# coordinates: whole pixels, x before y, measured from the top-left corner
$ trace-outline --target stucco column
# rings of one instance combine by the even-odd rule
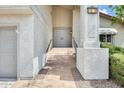
[[[80,25],[81,29],[80,27],[81,32],[79,33],[81,33],[80,38],[80,47],[87,48],[99,48],[100,45],[99,40],[99,35],[98,31],[99,25],[99,12],[95,14],[88,14],[87,12],[87,8],[90,6],[80,6],[80,20],[81,18],[80,23],[81,21]]]
[[[76,54],[77,52],[76,57],[76,66],[79,71],[85,80],[86,79],[94,80],[99,79],[108,79],[109,77],[109,64],[108,60],[109,56],[108,49],[104,48],[100,48],[99,37],[98,29],[99,27],[99,13],[95,14],[88,14],[87,11],[87,7],[89,6],[80,6],[80,23],[81,21],[80,26],[80,45],[77,49]]]

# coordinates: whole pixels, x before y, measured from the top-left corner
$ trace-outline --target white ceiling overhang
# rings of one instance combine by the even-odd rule
[[[32,14],[32,11],[29,6],[13,6],[9,5],[11,6],[0,6],[0,14]]]
[[[99,34],[111,34],[116,35],[118,32],[116,29],[112,28],[99,28]]]

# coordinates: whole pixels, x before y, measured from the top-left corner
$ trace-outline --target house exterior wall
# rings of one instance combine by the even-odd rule
[[[2,15],[1,13],[0,18],[0,25],[11,25],[15,24],[17,27],[17,78],[21,78],[19,79],[26,78],[32,78],[32,73],[33,75],[32,70],[33,72],[32,66],[33,68],[32,64],[33,60],[32,62],[33,54],[33,19],[32,15],[15,15],[17,14],[13,15],[9,14],[5,15],[4,14]]]
[[[118,46],[124,47],[124,25],[122,24],[121,23],[112,25],[111,22],[111,20],[104,17],[100,16],[100,27],[103,27],[108,28],[106,27],[111,28],[115,28],[118,32],[118,34],[114,36],[114,38],[113,43]]]
[[[52,11],[53,19],[53,27],[72,27],[72,10],[67,9],[62,7],[57,6],[53,6],[53,13]]]
[[[99,26],[99,12],[95,13],[96,14],[91,14],[87,13],[87,8],[91,6],[80,6],[80,22],[81,20],[80,25],[80,45],[77,49],[76,47],[76,66],[79,71],[83,77],[84,79],[88,80],[88,79],[92,80],[99,79],[108,79],[109,74],[108,65],[109,65],[108,58],[108,49],[100,48],[99,38],[99,34],[98,30]],[[100,70],[97,70],[98,69]]]
[[[80,9],[74,9],[73,12],[73,27],[72,31],[73,35],[72,33],[73,38],[75,41],[78,47],[80,43]]]
[[[52,13],[52,7],[50,6],[30,6],[20,7],[18,8],[21,13],[19,12],[13,12],[16,10],[16,6],[13,6],[12,9],[8,6],[6,7],[11,10],[9,11],[11,12],[6,12],[9,10],[7,10],[2,7],[0,10],[5,12],[0,12],[0,26],[5,25],[9,26],[12,25],[17,26],[17,78],[20,79],[31,79],[35,77],[38,73],[41,68],[45,65],[46,59],[46,52],[49,43],[52,38],[52,16],[51,11]]]
[[[25,79],[34,78],[38,73],[40,69],[42,69],[46,62],[46,51],[49,43],[52,38],[52,31],[53,27],[72,27],[72,10],[69,10],[61,7],[53,6],[55,7],[49,6],[30,6],[31,11],[32,9],[32,14],[6,14],[3,15],[2,13],[0,16],[0,24],[16,24],[17,26],[17,53],[18,51],[17,56],[18,61],[17,66],[17,77],[21,79]],[[79,64],[85,64],[82,62],[84,62],[89,66],[91,62],[96,62],[96,64],[101,64],[98,62],[102,62],[105,60],[101,61],[102,57],[104,58],[102,59],[106,58],[106,65],[107,63],[107,56],[102,55],[102,53],[107,54],[108,54],[107,50],[104,50],[107,52],[101,52],[99,51],[103,51],[98,48],[97,50],[97,46],[94,46],[94,42],[93,43],[91,42],[85,43],[85,42],[94,40],[94,41],[98,41],[96,40],[98,36],[97,33],[97,31],[98,23],[95,24],[96,28],[94,29],[91,28],[94,27],[94,24],[97,21],[98,15],[94,17],[97,18],[91,22],[92,23],[88,28],[88,24],[91,21],[87,18],[91,18],[95,16],[90,16],[86,14],[86,10],[84,10],[88,7],[83,7],[82,5],[82,11],[80,11],[76,9],[73,12],[73,31],[74,31],[73,35],[79,47],[84,48],[80,50],[77,56],[79,57],[81,51],[83,54],[86,50],[85,55],[84,55],[80,58],[79,59],[80,63],[78,64],[77,62],[77,66],[78,68]],[[94,61],[92,59],[95,52],[94,51],[98,51],[98,55],[95,55],[95,58],[99,56],[99,53],[101,54],[101,58]],[[89,54],[91,50],[93,50],[93,52],[90,56],[91,59],[90,59],[86,56],[89,55]],[[91,34],[92,30],[94,31],[94,37],[91,37],[92,33]],[[90,69],[83,65],[85,68],[81,69],[81,73],[83,69]],[[106,68],[107,70],[107,66],[105,66],[106,74],[108,74]],[[80,20],[80,17],[82,17],[82,23],[78,20]],[[96,76],[93,74],[93,77],[89,78],[92,79]],[[96,65],[92,65],[94,66],[95,69],[96,67]],[[82,28],[80,28],[80,24],[81,24]],[[99,72],[102,73],[104,73],[104,71]],[[102,76],[100,76],[96,78],[100,78]],[[89,45],[91,45],[90,48],[89,50]],[[85,56],[85,59],[80,59],[82,58],[84,58]],[[92,73],[95,73],[95,72],[92,71]],[[84,74],[88,74],[90,73],[86,73]],[[109,76],[105,76],[105,78],[107,77]],[[84,23],[88,22],[87,23],[87,24]],[[88,46],[88,50],[87,48]]]
[[[34,48],[33,52],[34,50],[33,54],[34,52],[33,63],[33,75],[35,78],[35,74],[36,76],[41,68],[42,69],[46,62],[46,51],[48,47],[48,45],[50,41],[52,38],[52,17],[51,13],[52,11],[52,7],[50,6],[31,6],[32,11],[33,9],[33,14],[34,20],[33,22],[34,26],[33,31],[34,29]]]

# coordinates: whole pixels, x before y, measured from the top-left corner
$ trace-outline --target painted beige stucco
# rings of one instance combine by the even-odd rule
[[[53,10],[52,14],[53,18],[53,27],[72,27],[72,11],[73,10],[69,9],[63,7],[57,6],[53,6]]]
[[[88,79],[92,80],[101,79],[108,79],[109,72],[108,69],[109,62],[108,61],[108,49],[100,48],[99,37],[98,39],[99,35],[98,29],[99,27],[99,12],[98,12],[95,14],[88,14],[87,12],[87,8],[90,6],[82,6],[84,5],[80,6],[80,45],[77,49],[76,47],[76,66],[79,71],[84,79],[88,80]],[[95,69],[98,68],[99,70]]]
[[[33,65],[33,74],[34,78],[36,74],[37,75],[40,69],[41,70],[43,68],[46,62],[46,53],[47,55],[46,51],[48,47],[48,45],[50,42],[51,39],[52,41],[52,17],[51,13],[52,11],[52,7],[50,6],[31,6],[31,7],[33,11],[34,23],[33,21],[34,26],[33,31],[34,29],[34,50]]]
[[[124,47],[124,24],[119,23],[117,24],[112,25],[111,22],[112,24],[111,20],[104,17],[100,16],[100,27],[101,27],[105,28],[103,27],[108,28],[115,28],[118,32],[118,34],[114,36],[114,38],[113,43],[118,46]]]
[[[32,11],[29,13],[25,13],[26,10],[27,12],[27,7],[25,11],[24,9],[26,8],[20,7],[17,8],[13,6],[11,10],[11,7],[7,6],[7,9],[1,10],[4,9],[2,8],[0,8],[0,10],[5,11],[4,12],[0,12],[0,26],[6,25],[8,26],[12,25],[17,26],[17,78],[20,79],[25,79],[34,78],[38,73],[41,68],[45,65],[46,59],[46,51],[49,43],[52,38],[52,17],[51,13],[52,11],[52,7],[50,6],[28,6],[28,11]],[[16,14],[13,9],[17,10],[15,11],[20,11],[21,9],[21,12]],[[8,8],[10,8],[8,13],[6,12],[7,10],[8,11]]]
[[[80,9],[78,8],[76,9],[74,9],[73,12],[73,28],[72,26],[73,30],[73,35],[72,35],[75,40],[76,43],[79,47],[80,41]]]
[[[28,14],[32,14],[32,12],[29,6],[27,5],[22,5],[24,6],[20,5],[3,5],[5,6],[0,6],[0,14],[25,14],[23,15]]]
[[[20,78],[26,78],[24,77],[32,78],[32,69],[33,71],[32,67],[33,49],[33,39],[32,41],[33,35],[33,19],[32,15],[15,15],[17,14],[13,15],[11,14],[7,15],[3,14],[3,16],[1,13],[0,18],[0,25],[11,25],[15,24],[17,27],[17,77]]]
[[[17,35],[18,33],[17,47],[18,55],[17,53],[18,61],[17,65],[18,67],[18,71],[17,73],[19,78],[22,79],[34,78],[43,67],[44,66],[46,62],[46,58],[47,54],[46,51],[48,47],[48,45],[50,41],[53,37],[52,33],[53,27],[58,27],[65,28],[72,27],[73,24],[73,28],[74,32],[73,35],[75,38],[75,39],[83,49],[83,44],[84,46],[85,44],[85,49],[78,51],[84,53],[85,50],[86,52],[84,56],[86,58],[83,60],[79,60],[81,63],[82,66],[82,61],[85,61],[86,64],[83,65],[84,67],[88,65],[92,62],[93,62],[93,65],[96,61],[96,60],[91,60],[94,59],[99,56],[99,52],[101,54],[103,53],[105,55],[101,55],[101,57],[100,59],[97,59],[97,62],[98,63],[102,61],[99,61],[103,58],[102,57],[106,57],[106,53],[97,51],[99,50],[94,46],[91,46],[91,48],[94,52],[94,47],[98,54],[96,55],[90,55],[91,58],[90,59],[86,56],[89,55],[91,50],[86,48],[88,45],[93,45],[94,43],[94,41],[96,41],[98,36],[97,29],[98,25],[97,20],[98,17],[95,15],[95,18],[96,19],[91,19],[94,18],[94,16],[90,15],[91,16],[87,15],[87,10],[86,12],[87,7],[82,6],[82,11],[76,10],[72,11],[72,9],[60,6],[28,6],[31,11],[32,11],[31,14],[24,14],[24,12],[21,14],[13,14],[13,9],[10,13],[9,11],[10,14],[1,14],[0,17],[0,24],[17,24],[18,26],[17,30],[18,28]],[[95,64],[94,67],[88,68],[85,69],[89,69],[94,68],[96,71],[96,66]],[[105,69],[103,72],[101,71],[100,73],[104,73]],[[93,35],[94,35],[94,37],[90,37]],[[92,41],[90,42],[86,43],[88,42],[86,41]],[[80,21],[80,17],[81,19],[81,24]],[[93,75],[95,76],[94,73],[93,71]],[[101,66],[102,68],[102,64],[100,64]],[[91,74],[89,73],[87,72],[87,74]],[[95,52],[91,53],[94,54]],[[90,22],[91,20],[93,21],[91,22]],[[84,55],[80,56],[83,58],[82,56]],[[104,61],[103,59],[102,63]],[[99,65],[97,64],[97,65],[98,67]],[[93,33],[91,32],[94,31]],[[81,29],[80,27],[81,25]],[[93,44],[92,42],[93,40]]]

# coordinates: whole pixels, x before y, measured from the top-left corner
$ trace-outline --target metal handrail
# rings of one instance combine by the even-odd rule
[[[75,51],[75,62],[77,59],[77,50],[78,46],[73,36],[72,39],[74,46],[73,44]]]
[[[74,36],[72,39],[74,43],[74,48],[77,48],[78,46],[74,38]]]
[[[46,50],[46,54],[47,53],[50,47],[50,45],[51,45],[53,40],[51,39]]]

